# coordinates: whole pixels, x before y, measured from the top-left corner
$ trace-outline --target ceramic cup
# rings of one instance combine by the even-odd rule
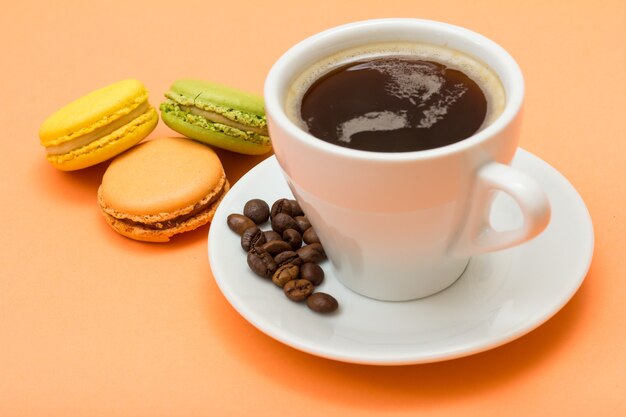
[[[523,76],[514,59],[499,45],[477,33],[445,23],[413,19],[378,19],[347,24],[316,34],[290,48],[272,67],[265,81],[264,93],[269,129],[276,157],[289,186],[319,236],[337,277],[345,286],[358,293],[376,299],[394,301],[417,299],[439,292],[454,283],[462,274],[472,256],[521,244],[536,236],[548,225],[551,207],[543,190],[527,175],[509,166],[518,146],[524,88]],[[495,121],[469,138],[447,146],[423,151],[395,153],[381,153],[343,148],[315,138],[287,116],[286,98],[295,79],[305,70],[325,58],[343,50],[379,42],[419,42],[445,46],[476,58],[489,67],[500,79],[506,96],[503,111]],[[504,192],[514,199],[522,212],[523,224],[512,230],[495,230],[488,220],[495,192]]]

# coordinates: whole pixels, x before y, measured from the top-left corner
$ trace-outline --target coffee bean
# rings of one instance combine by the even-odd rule
[[[274,260],[270,254],[261,247],[256,246],[252,248],[248,253],[247,258],[248,267],[258,275],[262,277],[269,277],[273,275],[277,268],[277,266]]]
[[[293,229],[286,229],[282,235],[283,240],[288,243],[292,250],[296,250],[300,248],[302,244],[302,236],[297,230]]]
[[[304,214],[297,200],[295,200],[293,199],[288,201],[291,203],[292,209],[292,217],[301,216],[305,215]]]
[[[321,244],[317,243],[313,243],[308,245],[304,246],[296,251],[304,263],[308,263],[310,262],[314,263],[318,263],[325,259],[326,257],[325,253]]]
[[[250,249],[255,246],[262,246],[265,242],[265,237],[262,231],[256,226],[252,226],[244,231],[241,238],[241,246],[247,253]]]
[[[263,246],[264,249],[273,256],[275,256],[280,253],[292,250],[291,246],[286,242],[281,240],[272,240],[274,241],[266,242]]]
[[[247,202],[244,206],[244,215],[251,219],[257,225],[262,223],[268,220],[270,213],[269,205],[264,201],[260,199],[252,199]]]
[[[314,289],[313,284],[309,281],[305,279],[296,279],[287,282],[284,286],[283,290],[285,294],[290,300],[295,301],[301,301],[305,299],[312,294]]]
[[[281,235],[276,232],[272,230],[268,230],[270,231],[264,231],[265,239],[266,237],[266,242],[270,242],[276,240],[282,240],[282,239]]]
[[[311,225],[307,217],[305,216],[297,216],[293,218],[296,222],[297,226],[297,229],[301,232],[299,233],[304,233],[307,229],[311,227]]]
[[[312,310],[319,313],[330,313],[338,309],[338,303],[336,299],[330,295],[322,292],[318,292],[311,295],[307,298],[307,306]]]
[[[286,214],[291,217],[293,214],[293,207],[290,200],[284,198],[278,200],[273,203],[271,210],[271,218],[273,219],[277,214],[282,213]]]
[[[327,257],[315,231],[296,200],[292,199],[278,199],[270,208],[263,199],[252,199],[245,204],[243,214],[233,213],[227,217],[227,226],[241,237],[241,246],[247,253],[247,264],[254,273],[265,278],[270,278],[275,285],[282,288],[286,296],[293,301],[302,301],[306,299],[309,309],[319,313],[329,313],[338,309],[338,301],[327,293],[314,293],[315,286],[322,284],[324,280],[324,270],[317,264]],[[264,231],[257,226],[267,221],[271,217],[272,230]]]
[[[277,265],[280,266],[287,264],[292,264],[300,266],[303,262],[296,252],[292,251],[286,251],[280,253],[274,257],[274,259]]]
[[[256,225],[250,218],[240,214],[230,214],[227,218],[227,224],[229,228],[240,236],[242,235],[245,230]]]
[[[292,281],[290,280],[298,279],[299,275],[299,266],[291,264],[287,264],[278,268],[273,275],[272,280],[275,284],[281,288],[283,288],[287,282]]]
[[[308,244],[315,243],[320,243],[320,241],[315,230],[311,227],[305,231],[302,236],[303,237],[303,241]]]
[[[318,265],[314,263],[304,263],[300,268],[300,276],[302,279],[306,279],[310,281],[314,286],[318,286],[323,282],[324,278],[324,272],[322,268]]]
[[[282,235],[283,232],[288,229],[293,229],[297,227],[295,220],[289,215],[281,212],[272,217],[271,224],[272,229],[278,233]]]

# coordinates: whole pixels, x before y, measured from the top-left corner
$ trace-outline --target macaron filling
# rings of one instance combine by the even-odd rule
[[[185,108],[190,108],[190,106],[180,104],[170,99],[168,99],[160,105],[163,120],[168,124],[168,116],[180,121],[206,130],[224,134],[231,137],[238,138],[245,142],[255,143],[265,146],[271,144],[267,133],[262,134],[252,131],[250,127],[243,129],[233,126],[233,121],[229,118],[225,118],[229,120],[228,124],[211,121],[202,115],[195,114],[184,109]],[[225,113],[219,113],[224,117]]]
[[[210,122],[223,124],[235,128],[246,131],[249,131],[257,133],[261,135],[268,135],[268,131],[266,126],[261,127],[251,126],[245,125],[233,120],[229,119],[218,113],[212,111],[208,111],[201,109],[197,107],[192,107],[180,105],[180,109],[191,114],[197,115],[202,117],[206,119]]]
[[[171,104],[177,104],[183,107],[191,109],[191,108],[217,114],[224,118],[220,120],[216,120],[216,122],[235,127],[235,124],[243,127],[244,131],[255,131],[250,128],[258,128],[262,134],[267,135],[267,122],[264,113],[259,113],[239,106],[235,104],[230,105],[228,100],[224,101],[206,99],[201,91],[195,90],[190,91],[183,93],[176,90],[175,84],[172,90],[165,93],[166,100],[162,105],[161,110],[165,104],[166,109]],[[209,120],[213,118],[204,116],[202,113],[197,113]],[[232,92],[229,94],[237,94]]]
[[[164,214],[141,216],[127,214],[119,212],[105,204],[100,193],[98,197],[100,206],[105,213],[122,223],[135,227],[139,227],[144,229],[161,231],[178,227],[190,219],[210,209],[215,203],[219,201],[224,194],[227,182],[224,175],[220,181],[219,185],[200,201],[191,206],[176,211],[172,213],[173,217],[164,219]]]
[[[128,219],[117,219],[124,223],[133,226],[138,226],[145,229],[156,230],[163,230],[177,227],[184,222],[208,209],[217,201],[218,201],[222,194],[222,190],[217,194],[216,194],[205,203],[199,203],[195,205],[191,212],[176,217],[171,219],[152,223],[145,223]]]
[[[46,151],[48,155],[59,155],[67,153],[87,145],[96,140],[112,133],[128,124],[150,110],[150,106],[147,100],[146,100],[129,113],[114,120],[113,122],[100,127],[90,132],[75,138],[59,145],[46,147]]]

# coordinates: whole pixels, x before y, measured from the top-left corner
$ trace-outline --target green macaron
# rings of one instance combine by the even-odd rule
[[[188,79],[181,79],[174,82],[170,88],[165,94],[167,100],[160,105],[162,120],[172,129],[188,137],[207,144],[239,153],[253,155],[263,154],[271,150],[271,144],[267,128],[264,105],[262,97],[219,84],[200,80]]]

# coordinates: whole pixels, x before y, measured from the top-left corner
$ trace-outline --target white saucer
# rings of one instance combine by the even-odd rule
[[[514,248],[473,258],[463,276],[449,288],[433,296],[411,302],[380,302],[355,294],[338,282],[328,260],[322,264],[327,277],[318,290],[333,294],[340,302],[340,310],[328,316],[315,314],[304,305],[289,301],[275,285],[251,272],[247,266],[245,253],[240,246],[240,238],[227,227],[226,218],[230,213],[242,213],[245,202],[253,198],[262,198],[270,204],[280,198],[293,198],[274,157],[268,158],[242,177],[229,192],[217,210],[209,231],[209,258],[214,276],[225,297],[242,316],[264,333],[294,348],[319,356],[347,362],[370,364],[413,364],[439,361],[474,354],[509,342],[531,331],[549,319],[567,303],[581,285],[590,265],[593,249],[593,231],[590,216],[583,201],[569,182],[557,171],[545,162],[526,151],[519,150],[512,165],[537,180],[548,194],[552,208],[552,220],[547,229],[536,239]],[[514,226],[519,220],[518,208],[507,198],[498,197],[492,212],[492,222],[497,226]]]

